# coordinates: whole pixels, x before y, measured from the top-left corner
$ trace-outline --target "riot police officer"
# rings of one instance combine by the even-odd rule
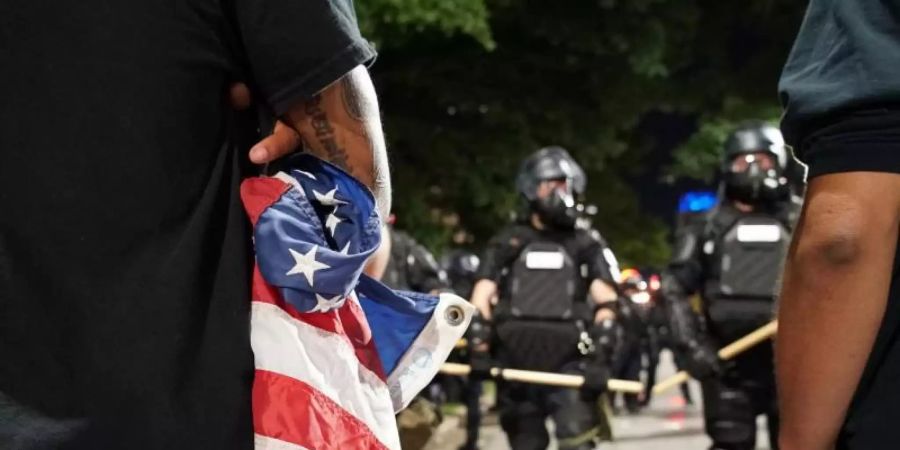
[[[393,225],[395,218],[391,215],[390,224],[387,228],[388,234],[386,238],[390,240],[390,254],[385,271],[381,279],[386,285],[395,289],[408,290],[418,292],[433,293],[449,288],[446,274],[429,251],[408,234],[400,230],[395,229]]]
[[[612,253],[598,233],[575,226],[578,216],[574,196],[583,173],[568,153],[560,147],[549,147],[538,151],[522,163],[516,184],[526,206],[526,214],[495,236],[484,253],[471,300],[481,314],[471,327],[472,365],[476,374],[489,366],[483,352],[489,347],[495,360],[504,367],[555,372],[581,373],[585,375],[585,387],[581,390],[511,383],[499,381],[497,397],[501,425],[513,449],[545,449],[550,441],[544,422],[549,415],[554,421],[560,449],[593,449],[599,423],[597,397],[605,388],[616,337],[615,317],[618,268]],[[586,356],[590,346],[595,351]]]
[[[655,337],[650,326],[650,317],[654,308],[654,302],[648,290],[648,286],[643,276],[636,268],[625,268],[621,273],[619,286],[622,294],[619,307],[619,321],[622,325],[623,334],[617,359],[613,366],[613,374],[616,378],[636,381],[640,381],[644,358],[646,354],[648,362],[654,356],[656,343]],[[629,413],[634,414],[640,410],[641,400],[638,394],[622,394],[625,408]]]
[[[382,244],[387,251],[387,261],[377,265],[377,257],[370,261],[370,265],[383,267],[383,273],[377,274],[382,282],[391,288],[419,292],[436,293],[449,288],[446,275],[431,253],[408,234],[393,227],[397,217],[391,215],[384,230]],[[412,401],[408,407],[399,413],[397,420],[402,448],[412,450],[424,448],[442,420],[439,405],[443,400],[444,393],[439,379],[435,379],[425,390]]]
[[[663,275],[661,290],[667,302],[673,340],[685,353],[687,370],[702,383],[706,430],[713,442],[713,449],[755,449],[757,415],[766,414],[772,448],[776,448],[778,423],[771,343],[764,343],[726,363],[718,360],[717,349],[772,320],[775,286],[800,203],[793,198],[785,172],[790,156],[778,129],[762,122],[747,122],[738,127],[727,139],[721,164],[722,192],[719,204],[709,212],[705,220],[683,228],[679,234],[673,260]],[[696,292],[702,296],[702,314],[696,315],[689,305],[688,297]]]
[[[479,256],[466,250],[453,250],[443,255],[441,261],[452,290],[457,295],[470,298],[480,263]],[[466,406],[466,441],[460,446],[460,450],[476,450],[477,446],[481,416],[481,409],[480,400],[482,392],[482,380],[477,377],[467,377],[462,387],[464,402]],[[450,360],[470,361],[469,354],[470,348],[461,348],[451,354]],[[475,335],[480,334],[477,325],[474,330]]]

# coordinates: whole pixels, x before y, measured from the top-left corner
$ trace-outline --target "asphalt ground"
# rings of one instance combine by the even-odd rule
[[[598,448],[606,450],[697,450],[708,449],[710,442],[703,429],[700,388],[695,382],[691,382],[691,390],[695,404],[686,406],[678,389],[674,389],[652,400],[649,406],[636,414],[629,414],[621,409],[612,419],[614,442],[602,442]],[[430,450],[457,450],[465,440],[464,407],[450,411],[425,449]],[[479,448],[483,450],[506,450],[510,448],[494,414],[485,414],[480,431]],[[658,380],[662,380],[676,371],[670,354],[666,351],[661,357]],[[760,416],[758,426],[757,449],[768,449],[768,440],[764,419]],[[493,400],[488,393],[481,401],[484,410]],[[551,443],[550,449],[556,449],[555,443]],[[548,427],[552,427],[552,422],[548,421]]]

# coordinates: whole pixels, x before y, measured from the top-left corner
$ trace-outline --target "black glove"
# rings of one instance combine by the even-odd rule
[[[471,370],[469,375],[472,380],[482,380],[491,378],[491,369],[494,365],[489,352],[481,351],[470,351],[470,364]]]
[[[491,323],[483,318],[477,310],[474,314],[471,322],[465,334],[468,340],[468,345],[471,350],[490,342],[492,334],[492,328]]]
[[[600,361],[591,361],[586,364],[584,372],[584,383],[581,387],[582,392],[591,396],[598,396],[606,392],[608,382],[612,377],[611,371],[608,365]]]
[[[696,379],[701,380],[719,376],[722,372],[722,363],[717,354],[717,350],[709,344],[705,342],[692,341],[686,348],[685,368],[690,375]]]

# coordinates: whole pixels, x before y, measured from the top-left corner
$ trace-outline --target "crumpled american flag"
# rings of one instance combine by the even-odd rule
[[[400,449],[395,413],[404,408],[431,380],[470,322],[474,308],[461,298],[447,294],[436,296],[394,291],[361,273],[366,261],[380,244],[380,221],[371,192],[343,170],[309,155],[299,154],[290,159],[284,170],[271,177],[258,177],[243,181],[240,195],[252,223],[256,258],[252,286],[251,340],[256,364],[252,399],[256,449]]]

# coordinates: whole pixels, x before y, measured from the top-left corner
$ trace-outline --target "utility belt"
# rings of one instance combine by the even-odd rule
[[[555,372],[568,363],[579,360],[593,349],[583,321],[569,321],[536,320],[502,317],[498,317],[494,327],[494,342],[492,346],[495,350],[495,356],[505,367],[518,369]]]
[[[715,297],[713,298],[704,298],[706,314],[708,321],[707,326],[711,335],[726,343],[740,338],[771,321],[774,316],[774,300],[770,298],[739,298]]]

